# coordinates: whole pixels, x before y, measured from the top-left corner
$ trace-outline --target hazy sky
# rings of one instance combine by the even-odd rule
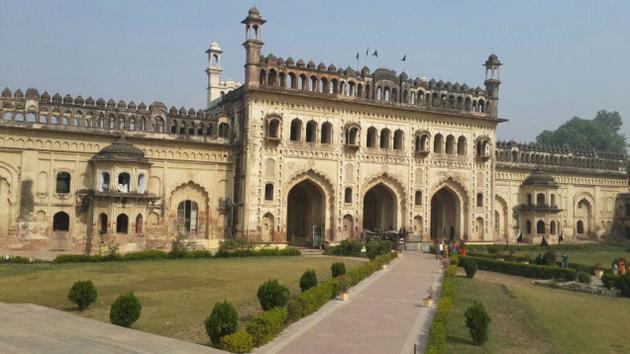
[[[169,106],[205,108],[206,80],[204,71],[207,60],[205,52],[211,40],[219,42],[223,50],[224,78],[242,80],[244,57],[242,20],[254,3],[268,22],[263,29],[264,53],[334,64],[338,67],[356,66],[355,54],[361,52],[360,67],[367,47],[378,50],[381,66],[401,71],[400,58],[407,53],[405,71],[412,77],[421,76],[483,87],[484,72],[481,63],[494,51],[504,64],[501,75],[500,115],[510,120],[499,127],[499,138],[529,141],[542,129],[553,129],[572,116],[592,117],[598,109],[618,110],[624,118],[624,134],[630,135],[630,0],[569,1],[484,1],[371,1],[300,1],[294,0],[224,1],[62,1],[0,0],[0,86],[24,90],[29,87],[67,94],[150,102],[158,99]],[[376,67],[376,62],[371,56],[367,63],[373,71]]]

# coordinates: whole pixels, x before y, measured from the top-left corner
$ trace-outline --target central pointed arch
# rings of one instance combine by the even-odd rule
[[[443,180],[432,188],[430,208],[430,235],[431,239],[441,241],[445,240],[447,241],[463,239],[469,240],[469,232],[467,216],[467,200],[465,188],[450,176]]]
[[[361,188],[363,192],[362,197],[363,205],[362,222],[359,223],[364,230],[375,231],[382,231],[397,230],[405,226],[406,196],[405,189],[398,179],[387,173],[381,173],[369,179]]]

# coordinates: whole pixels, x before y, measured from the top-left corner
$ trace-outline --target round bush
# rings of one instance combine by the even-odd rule
[[[578,282],[586,284],[590,284],[592,279],[590,274],[585,272],[579,272],[578,275]]]
[[[289,289],[285,286],[280,284],[277,279],[270,279],[261,285],[258,290],[257,295],[261,306],[264,311],[266,311],[276,307],[282,307],[287,303],[290,293]]]
[[[294,322],[300,319],[304,316],[304,302],[302,299],[298,298],[293,298],[295,299],[291,299],[287,302],[287,306],[288,316],[290,322]]]
[[[332,277],[334,278],[340,275],[346,274],[346,268],[345,263],[341,262],[336,262],[331,265],[331,269]]]
[[[69,291],[68,296],[69,300],[77,305],[80,311],[82,311],[95,301],[97,297],[97,291],[93,284],[91,280],[85,281],[79,281],[75,282]]]
[[[226,300],[222,302],[216,302],[211,313],[205,321],[205,329],[213,345],[218,346],[221,344],[221,338],[225,336],[230,335],[236,332],[238,323],[238,316],[237,312],[231,303]]]
[[[233,334],[224,336],[220,340],[220,346],[222,350],[228,351],[232,353],[250,353],[253,349],[253,339],[251,335],[246,332],[240,331]]]
[[[474,345],[479,346],[485,343],[488,339],[488,327],[491,320],[482,303],[476,300],[465,312],[465,322],[470,332],[472,340]]]
[[[303,274],[301,278],[299,283],[301,291],[303,292],[311,288],[316,286],[318,284],[318,280],[314,269],[307,269]]]
[[[381,247],[381,242],[378,240],[372,240],[367,243],[366,248],[366,253],[369,259],[373,260],[379,255],[379,251]]]
[[[110,311],[110,321],[114,324],[125,327],[130,327],[140,316],[142,307],[139,301],[132,291],[118,297],[111,306]]]
[[[554,265],[556,262],[558,257],[555,251],[547,251],[543,256],[543,264],[546,265]]]
[[[469,278],[474,278],[474,276],[477,270],[477,264],[475,260],[471,259],[466,259],[463,264],[466,275]]]

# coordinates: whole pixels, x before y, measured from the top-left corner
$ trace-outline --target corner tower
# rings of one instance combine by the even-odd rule
[[[259,87],[259,69],[258,65],[260,61],[261,49],[264,44],[261,39],[262,38],[261,34],[262,26],[266,21],[261,17],[259,11],[256,7],[252,7],[249,11],[247,16],[241,23],[245,25],[246,40],[243,44],[246,50],[245,79],[245,87],[250,88]]]
[[[498,109],[499,91],[499,87],[501,83],[500,78],[500,67],[502,64],[498,59],[498,58],[495,54],[491,54],[483,65],[486,67],[485,80],[484,82],[488,99],[487,111],[492,118],[498,118]]]
[[[221,97],[220,90],[220,79],[222,71],[221,62],[221,57],[222,51],[218,43],[212,41],[209,48],[206,52],[208,55],[208,63],[206,71],[208,77],[207,96],[207,107],[210,108],[211,106],[211,102],[220,97]]]

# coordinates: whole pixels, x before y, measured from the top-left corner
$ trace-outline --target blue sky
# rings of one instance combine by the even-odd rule
[[[355,52],[365,53],[366,46],[379,51],[380,65],[401,71],[400,58],[407,53],[405,71],[412,77],[421,76],[482,86],[484,72],[481,63],[494,51],[504,63],[501,75],[500,114],[511,121],[500,125],[498,138],[529,142],[543,129],[553,129],[572,116],[592,117],[598,109],[618,110],[624,118],[624,134],[630,133],[630,0],[579,1],[575,0],[478,1],[327,1],[270,0],[248,1],[58,1],[0,0],[0,86],[13,89],[33,87],[66,94],[151,102],[158,99],[170,106],[204,108],[206,80],[204,71],[207,59],[204,52],[212,39],[222,45],[224,78],[242,79],[244,58],[242,20],[254,3],[268,22],[263,28],[264,52],[341,66],[356,66]],[[371,57],[367,64],[374,70],[377,62]]]

